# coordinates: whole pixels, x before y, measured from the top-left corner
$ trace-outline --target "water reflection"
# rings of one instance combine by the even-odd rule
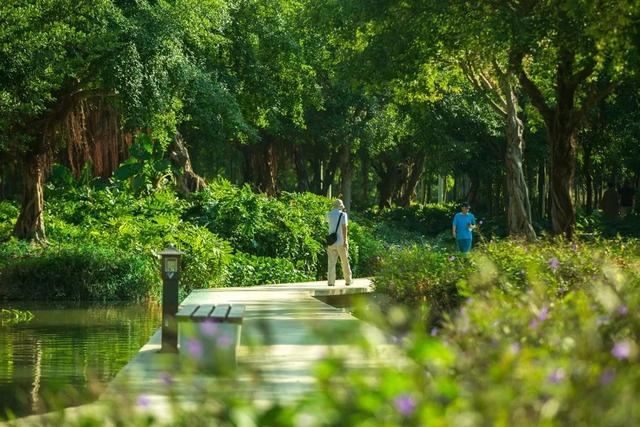
[[[54,304],[24,304],[0,305],[0,308],[11,308],[31,311],[35,316],[30,322],[14,324],[0,322],[0,420],[8,418],[8,414],[21,416],[49,411],[53,409],[87,403],[95,399],[114,376],[134,355],[160,325],[161,311],[157,305],[123,305]]]

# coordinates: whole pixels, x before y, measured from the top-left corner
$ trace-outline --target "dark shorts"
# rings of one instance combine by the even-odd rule
[[[457,239],[457,243],[459,250],[463,253],[467,253],[471,250],[472,244],[472,239]]]

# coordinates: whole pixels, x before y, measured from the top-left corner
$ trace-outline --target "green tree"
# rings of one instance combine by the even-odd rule
[[[552,0],[543,2],[521,1],[499,3],[492,1],[472,2],[487,13],[503,15],[502,24],[493,30],[509,39],[510,63],[533,104],[542,117],[548,131],[551,156],[550,191],[551,197],[551,215],[553,232],[572,239],[575,222],[575,208],[572,195],[576,166],[577,141],[576,134],[587,113],[601,100],[607,97],[625,77],[635,72],[638,56],[637,38],[639,33],[640,1],[616,1],[604,3],[595,1]],[[470,7],[470,2],[462,2]]]
[[[211,0],[204,1],[184,0],[173,2],[121,2],[113,0],[86,1],[53,0],[45,2],[13,1],[1,3],[0,52],[3,58],[0,65],[0,148],[20,159],[22,166],[23,195],[21,211],[13,233],[20,238],[40,240],[45,238],[43,217],[44,203],[42,187],[45,175],[56,151],[62,145],[83,142],[69,136],[68,121],[71,113],[85,103],[105,99],[119,107],[126,127],[150,129],[155,138],[168,144],[180,119],[181,99],[185,87],[193,80],[197,70],[193,47],[220,42],[213,35],[225,22],[225,10],[221,1]]]
[[[23,196],[21,212],[15,227],[17,237],[40,240],[45,238],[43,215],[44,203],[42,185],[46,171],[61,135],[61,129],[68,114],[77,104],[90,97],[103,97],[111,95],[108,91],[104,91],[99,83],[102,79],[99,66],[117,47],[117,33],[111,30],[117,28],[122,17],[109,0],[76,2],[60,0],[34,4],[26,1],[3,2],[0,6],[0,15],[3,21],[0,27],[0,55],[3,59],[0,64],[0,146],[21,159],[23,174]]]

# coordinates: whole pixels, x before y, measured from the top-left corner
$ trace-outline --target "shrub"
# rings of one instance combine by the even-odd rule
[[[434,236],[451,227],[451,222],[456,210],[456,204],[451,203],[445,204],[413,204],[408,207],[396,207],[384,209],[378,212],[371,211],[378,220],[387,221],[398,224],[403,228],[410,231],[418,232],[426,236]]]
[[[234,250],[262,257],[287,258],[307,273],[314,274],[318,271],[324,249],[322,243],[325,233],[324,217],[330,205],[326,198],[309,194],[283,193],[279,199],[270,198],[263,194],[252,192],[248,186],[238,188],[223,180],[217,180],[193,198],[194,205],[184,218],[205,227],[229,241]]]
[[[428,307],[429,315],[429,321],[436,321],[453,309],[458,307],[463,298],[459,288],[459,283],[464,279],[471,268],[471,263],[469,259],[446,254],[439,251],[434,251],[430,246],[413,246],[413,247],[391,250],[384,257],[374,281],[376,291],[389,295],[394,300],[416,308],[423,304]]]
[[[636,214],[630,215],[624,218],[606,218],[599,210],[589,215],[579,215],[577,219],[576,226],[578,233],[593,236],[599,236],[609,238],[618,236],[640,238],[640,215]]]
[[[241,253],[237,253],[226,268],[225,286],[250,286],[266,284],[289,283],[312,281],[314,277],[297,268],[290,260],[279,258],[262,257]]]
[[[21,300],[141,300],[151,295],[157,295],[159,291],[159,281],[156,267],[149,258],[122,253],[116,249],[90,244],[76,246],[67,244],[58,246],[41,247],[34,246],[25,251],[25,246],[15,241],[2,247],[1,254],[5,260],[0,271],[0,287],[3,298]]]
[[[154,192],[138,199],[113,187],[98,190],[85,186],[71,188],[65,192],[49,188],[45,220],[49,245],[40,247],[14,241],[3,247],[4,256],[0,258],[1,280],[7,287],[2,292],[5,297],[21,298],[94,299],[139,299],[145,296],[158,297],[159,264],[154,254],[172,243],[185,252],[180,292],[185,295],[195,288],[221,286],[226,264],[229,260],[230,248],[228,244],[205,228],[182,220],[181,216],[189,205],[170,191],[164,190]],[[11,284],[8,277],[16,283],[42,283],[42,289],[30,296],[22,294],[19,288]],[[3,203],[0,208],[0,214],[12,220],[9,216],[19,213],[11,204]],[[48,293],[44,287],[50,282],[55,284],[55,289]],[[52,268],[50,280],[45,272],[48,265],[60,267]],[[61,267],[65,262],[71,267],[66,270]],[[102,262],[111,263],[111,267],[101,266]],[[138,282],[138,290],[129,288]],[[148,278],[146,284],[140,281]],[[112,253],[118,256],[106,256]]]
[[[10,202],[6,201],[0,201],[0,242],[4,241],[9,239],[13,230],[14,225],[19,213],[19,211],[16,205]]]

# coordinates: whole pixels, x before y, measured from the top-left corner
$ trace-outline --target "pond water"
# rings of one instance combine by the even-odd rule
[[[0,319],[0,422],[11,414],[17,417],[88,403],[96,399],[121,368],[128,363],[161,324],[161,308],[155,305],[35,304],[0,304],[0,308],[28,310],[35,315],[30,321],[16,324],[5,319]]]

